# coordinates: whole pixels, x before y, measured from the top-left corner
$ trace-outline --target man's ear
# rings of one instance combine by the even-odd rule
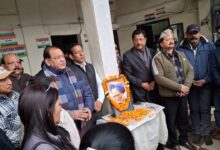
[[[47,57],[44,62],[49,66],[50,66],[50,61]]]
[[[68,55],[71,60],[73,60],[73,58],[72,54],[70,54]]]

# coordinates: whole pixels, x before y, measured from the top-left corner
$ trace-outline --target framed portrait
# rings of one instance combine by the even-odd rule
[[[129,83],[125,76],[122,73],[121,75],[111,76],[108,77],[103,80],[102,85],[104,89],[105,94],[109,101],[113,109],[113,115],[118,115],[125,111],[134,109],[133,108],[133,104],[132,104],[130,88]]]

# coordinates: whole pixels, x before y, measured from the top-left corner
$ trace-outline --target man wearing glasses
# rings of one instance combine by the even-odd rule
[[[91,119],[92,115],[92,111],[94,110],[94,97],[93,97],[91,89],[88,83],[83,80],[78,80],[75,75],[73,71],[66,66],[66,60],[64,55],[61,49],[57,47],[53,46],[52,46],[45,48],[43,55],[44,59],[44,63],[43,68],[35,77],[35,83],[41,83],[48,84],[55,83],[56,86],[58,90],[61,101],[61,104],[64,109],[70,112],[71,117],[76,121],[79,123],[76,123],[79,129],[83,126],[80,124],[80,120],[81,121],[85,122]]]
[[[200,143],[202,137],[204,137],[205,145],[212,145],[213,143],[212,139],[210,135],[211,129],[211,116],[210,111],[211,105],[210,107],[211,97],[211,89],[210,85],[211,81],[210,72],[210,67],[211,61],[210,57],[214,51],[215,47],[213,43],[204,37],[200,32],[200,28],[197,24],[192,24],[187,27],[186,32],[186,38],[182,41],[180,45],[179,50],[183,52],[186,56],[193,68],[195,76],[194,77],[193,83],[188,96],[190,109],[190,113],[192,124],[193,141],[196,145]]]

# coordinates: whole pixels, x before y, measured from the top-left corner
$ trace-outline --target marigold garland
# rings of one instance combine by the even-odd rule
[[[116,117],[114,117],[110,116],[108,120],[110,122],[114,122],[119,123],[123,125],[127,126],[133,122],[137,122],[141,120],[145,117],[153,112],[154,111],[149,109],[143,108],[138,108],[138,109],[122,112],[121,114]]]
[[[119,74],[121,75],[111,76],[110,76],[103,80],[102,85],[104,89],[105,94],[109,100],[111,104],[112,104],[114,108],[121,112],[127,110],[127,109],[129,106],[131,98],[130,96],[131,94],[128,80],[126,78],[123,74]],[[113,81],[118,79],[121,78],[123,79],[127,95],[126,96],[126,97],[125,101],[121,103],[117,103],[111,96],[106,83],[110,81]]]

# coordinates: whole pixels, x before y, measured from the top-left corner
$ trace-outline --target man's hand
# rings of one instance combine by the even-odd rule
[[[98,112],[101,110],[102,106],[102,102],[101,102],[98,100],[96,100],[95,103],[95,111]]]
[[[149,89],[150,91],[151,85],[147,82],[143,82],[141,85],[142,88],[148,91]]]
[[[81,109],[83,110],[74,110],[72,114],[71,113],[71,117],[75,120],[86,121],[90,120],[92,115],[90,109],[86,107],[86,108]]]
[[[150,84],[151,87],[150,90],[154,90],[155,86],[155,81],[151,81]]]
[[[58,87],[55,81],[54,83],[53,80],[50,84],[51,87],[58,89]]]
[[[187,96],[188,94],[187,92],[187,94],[182,92],[180,93],[180,97]]]
[[[206,81],[202,79],[203,80],[198,80],[194,81],[196,80],[193,81],[193,85],[197,87],[200,87],[204,85]]]
[[[86,108],[83,108],[83,112],[88,114],[87,115],[86,121],[89,121],[91,119],[92,115],[91,111],[88,107],[84,107]]]
[[[71,113],[71,117],[75,120],[86,121],[86,120],[88,117],[88,113],[87,113],[82,110],[74,110],[72,114]]]
[[[181,95],[188,95],[189,91],[189,87],[185,86],[186,85],[181,85],[181,90],[180,88]]]

